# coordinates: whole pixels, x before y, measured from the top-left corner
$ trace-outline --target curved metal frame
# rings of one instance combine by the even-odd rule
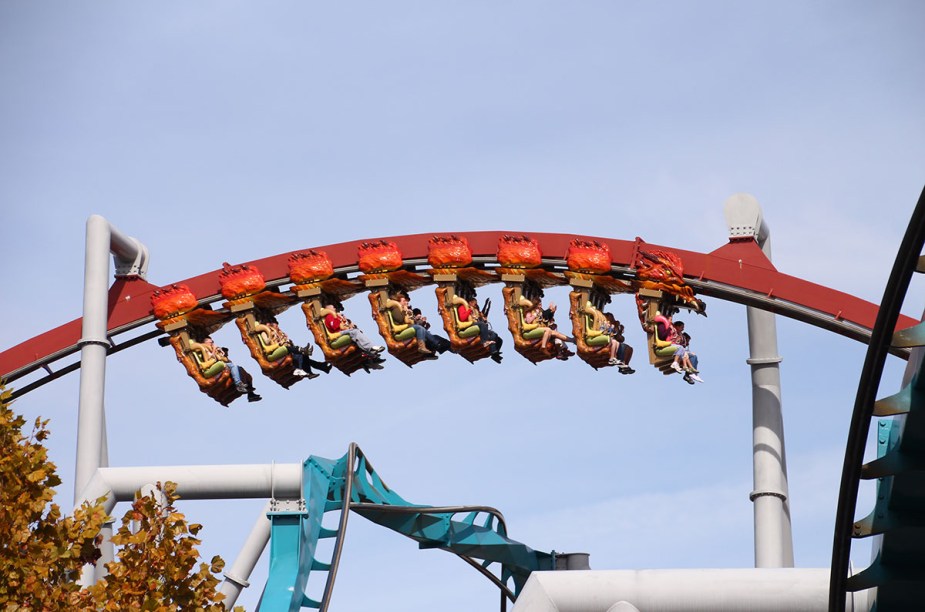
[[[678,254],[685,262],[685,281],[701,294],[763,309],[832,331],[865,343],[877,317],[878,306],[850,295],[778,272],[753,240],[731,242],[708,254],[650,245],[654,248],[666,248]],[[39,335],[0,353],[0,377],[10,382],[77,352],[82,319],[78,319]],[[110,339],[151,322],[150,295],[161,288],[136,277],[120,278],[110,287],[108,335]],[[498,240],[509,232],[471,232],[462,234],[469,240],[476,265],[494,265]],[[426,267],[429,233],[385,238],[396,243],[404,256],[403,265]],[[588,238],[608,245],[612,256],[612,275],[630,279],[635,273],[631,267],[635,242],[603,238]],[[531,233],[545,255],[543,264],[554,267],[562,266],[573,235]],[[328,253],[337,273],[355,274],[357,270],[357,249],[363,240],[319,247]],[[261,270],[271,288],[289,283],[287,260],[295,251],[250,262]],[[200,306],[221,300],[218,278],[219,269],[183,281],[200,299]],[[29,384],[15,395],[20,395],[52,380],[53,374]],[[917,322],[901,315],[896,329],[903,329]],[[153,336],[146,334],[127,342],[136,343]],[[906,357],[909,352],[899,348],[893,353]],[[68,364],[67,371],[77,366]]]
[[[364,511],[380,513],[431,515],[449,515],[450,522],[457,523],[452,517],[460,512],[469,514],[462,524],[475,526],[475,520],[481,515],[489,515],[480,528],[492,531],[514,545],[518,543],[506,539],[507,527],[503,514],[495,508],[481,505],[427,506],[410,504],[393,493],[382,480],[356,443],[351,443],[345,456],[335,462],[328,459],[314,458],[316,462],[325,462],[332,470],[328,486],[324,493],[326,508],[323,512],[341,510],[338,529],[332,534],[335,540],[330,563],[321,563],[321,567],[315,567],[313,559],[311,569],[321,569],[328,572],[321,599],[312,603],[322,611],[328,610],[343,549],[348,517],[351,510],[359,513],[369,520],[378,522],[375,517],[365,515]],[[452,544],[447,544],[448,548],[441,548],[456,555],[491,581],[500,591],[502,612],[506,609],[508,600],[515,601],[517,595],[504,581],[505,562],[497,560],[480,562],[465,552],[458,552],[452,549]],[[355,493],[357,470],[364,470],[375,479],[385,492],[393,496],[392,501],[368,502],[352,501],[355,497],[364,495],[362,486]],[[500,578],[487,568],[494,562],[500,562],[503,570]],[[343,478],[342,485],[331,487],[337,478]],[[293,597],[307,597],[304,593],[298,594],[293,593]],[[291,607],[295,600],[288,600]],[[302,495],[307,495],[303,486]],[[413,539],[419,539],[407,533]]]
[[[923,190],[911,218],[885,289],[879,312],[870,337],[868,350],[862,370],[848,434],[835,522],[829,595],[829,611],[844,612],[845,608],[852,532],[863,459],[875,402],[887,355],[890,351],[891,340],[912,275],[916,268],[925,240],[925,190]]]

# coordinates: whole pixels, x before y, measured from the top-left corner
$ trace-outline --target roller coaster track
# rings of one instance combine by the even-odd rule
[[[925,193],[923,189],[898,252],[871,335],[852,414],[843,467],[834,534],[829,596],[830,612],[844,612],[846,592],[877,588],[875,610],[919,610],[925,607],[925,463],[925,361],[921,347],[925,347],[925,323],[897,331],[896,324],[913,272],[925,272],[924,260],[920,255],[925,244]],[[903,389],[896,394],[875,402],[888,353],[917,347],[907,367]],[[876,536],[873,548],[874,558],[869,567],[849,578],[848,569],[852,539]],[[874,510],[865,518],[854,522],[859,485],[861,480],[877,479],[877,495]],[[877,423],[877,459],[862,465],[872,417],[887,417]]]
[[[759,308],[819,327],[861,342],[868,342],[878,313],[878,306],[853,296],[778,272],[752,239],[732,241],[708,254],[650,245],[650,247],[671,250],[684,260],[685,282],[699,294]],[[76,319],[0,353],[0,379],[11,382],[44,368],[45,374],[13,391],[15,398],[79,368],[79,363],[72,356],[80,350],[81,319]],[[122,340],[124,335],[154,321],[150,303],[151,293],[162,288],[135,277],[117,278],[109,291],[109,315],[107,331],[111,346],[108,352],[112,354],[161,335],[160,330],[149,330]],[[460,233],[469,240],[475,265],[488,269],[497,266],[496,251],[499,239],[512,232],[484,232]],[[544,265],[552,270],[564,269],[568,246],[574,235],[530,233],[540,246]],[[404,267],[412,271],[427,266],[427,244],[431,233],[386,238],[402,251]],[[631,265],[635,242],[623,240],[581,237],[608,245],[612,256],[612,275],[617,278],[634,278],[635,272]],[[358,272],[357,251],[363,240],[318,247],[329,254],[336,273],[354,275]],[[279,287],[289,282],[287,262],[292,252],[244,263],[258,267],[266,279],[268,287]],[[219,269],[183,281],[199,299],[200,306],[206,306],[220,300]],[[913,318],[899,315],[892,331],[908,328],[918,323]],[[891,345],[889,352],[908,359],[908,349]]]
[[[439,548],[455,554],[486,576],[502,591],[502,611],[508,598],[513,601],[532,571],[555,569],[555,554],[536,551],[508,538],[503,516],[495,509],[482,506],[431,507],[411,504],[399,496],[383,482],[356,444],[351,444],[347,453],[337,461],[312,456],[303,463],[303,499],[296,502],[271,502],[271,547],[269,575],[258,609],[264,612],[298,612],[302,607],[327,610],[335,580],[350,509],[371,521],[416,540],[421,548]],[[321,597],[313,600],[305,592],[311,572],[325,572],[327,576]],[[330,560],[319,560],[318,541],[336,538]],[[324,515],[331,512],[339,513],[338,528],[334,530],[322,526]],[[495,563],[500,564],[500,578],[488,569]],[[514,584],[513,592],[507,585],[510,579]],[[476,522],[484,515],[484,522]]]
[[[684,261],[684,282],[699,294],[765,310],[800,321],[870,345],[851,423],[839,502],[830,589],[832,610],[842,610],[845,591],[879,586],[881,609],[894,602],[904,602],[925,588],[925,566],[917,552],[925,549],[925,526],[919,518],[925,513],[925,456],[915,445],[925,437],[925,425],[919,422],[925,400],[925,382],[920,369],[899,395],[873,402],[888,353],[908,360],[912,347],[925,345],[925,329],[898,311],[925,239],[925,204],[919,199],[881,306],[777,271],[753,239],[736,239],[707,254],[648,244],[650,248],[671,251]],[[552,569],[556,560],[551,553],[539,553],[507,539],[503,519],[497,511],[482,507],[427,507],[410,505],[386,487],[354,447],[338,462],[313,457],[306,462],[305,507],[278,505],[271,514],[276,552],[272,554],[271,578],[264,593],[265,602],[289,596],[289,604],[274,604],[266,609],[325,608],[336,573],[346,521],[350,510],[417,540],[422,547],[439,547],[457,554],[501,587],[502,601],[513,598],[533,569]],[[117,353],[163,334],[159,329],[143,329],[154,321],[150,299],[155,292],[175,284],[185,284],[205,309],[222,299],[218,269],[162,288],[135,276],[118,277],[108,291],[107,354]],[[82,320],[78,318],[0,353],[0,379],[8,383],[31,376],[12,392],[16,398],[79,368]],[[543,267],[550,272],[565,272],[569,244],[576,237],[609,246],[612,264],[610,275],[619,280],[635,279],[634,256],[639,242],[559,234],[530,233],[541,250]],[[403,269],[416,274],[428,269],[428,233],[385,238],[400,249]],[[497,245],[509,232],[465,232],[473,257],[473,266],[489,271],[498,267]],[[848,580],[847,567],[851,537],[880,536],[879,555],[871,567]],[[314,247],[327,253],[336,274],[351,279],[359,274],[358,249],[366,240]],[[282,290],[290,282],[288,262],[294,251],[244,263],[260,269],[268,287]],[[859,479],[879,478],[877,507],[869,518],[852,525]],[[860,466],[871,417],[896,415],[891,423],[881,425],[880,459]],[[311,571],[328,573],[325,591],[317,601],[303,595]],[[337,537],[333,558],[327,563],[314,558],[319,539]],[[341,512],[338,530],[328,530],[321,526],[321,516],[330,511]],[[501,563],[501,579],[487,570],[490,563]],[[489,517],[481,526],[474,522],[482,515]],[[460,534],[473,535],[474,541],[458,538]],[[506,586],[513,579],[514,591]]]

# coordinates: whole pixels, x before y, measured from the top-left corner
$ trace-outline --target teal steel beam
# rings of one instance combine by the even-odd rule
[[[304,462],[303,496],[305,507],[297,511],[271,511],[271,552],[270,575],[258,608],[263,612],[296,612],[303,607],[326,610],[329,603],[340,555],[349,510],[418,542],[419,548],[438,548],[456,554],[491,580],[502,591],[502,610],[505,596],[514,600],[532,571],[555,569],[555,554],[536,551],[507,537],[503,516],[495,509],[483,506],[458,506],[438,507],[410,504],[388,487],[354,443],[347,453],[337,461],[312,456]],[[321,599],[313,599],[304,593],[312,571],[327,571],[328,577]],[[318,540],[329,537],[337,537],[331,561],[316,558]],[[324,513],[342,512],[337,531],[322,528]],[[500,564],[500,579],[487,569],[494,563]],[[507,586],[507,581],[514,581],[514,590]]]

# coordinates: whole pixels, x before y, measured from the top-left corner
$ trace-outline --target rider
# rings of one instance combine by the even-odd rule
[[[684,380],[692,385],[694,381],[702,383],[703,379],[699,375],[698,365],[699,361],[698,356],[690,350],[689,345],[691,337],[688,333],[684,331],[685,325],[683,321],[677,321],[673,323],[676,334],[678,344],[681,345],[688,363],[690,364],[689,368],[685,370]]]
[[[242,378],[242,372],[246,373],[241,367],[233,363],[228,356],[226,349],[216,346],[211,336],[206,336],[201,343],[191,339],[190,344],[191,349],[199,352],[201,359],[200,369],[207,369],[218,361],[223,361],[231,376],[237,391],[246,395],[249,402],[261,401],[262,397],[256,393],[252,384],[245,383]]]
[[[483,346],[489,349],[489,355],[491,359],[497,363],[501,363],[502,357],[500,350],[503,343],[502,338],[495,332],[491,329],[490,325],[479,308],[475,297],[471,297],[466,303],[459,303],[456,305],[458,318],[461,323],[465,323],[470,321],[478,327],[480,340]]]
[[[312,365],[328,374],[333,366],[329,363],[316,361],[310,358],[312,347],[309,343],[304,348],[295,345],[293,341],[281,330],[275,317],[271,317],[267,324],[257,323],[254,328],[254,333],[262,334],[268,353],[273,351],[277,346],[285,346],[292,357],[295,367],[292,373],[296,376],[312,379],[320,375],[312,371]]]
[[[385,346],[373,345],[369,338],[350,321],[342,312],[342,307],[338,301],[327,305],[322,310],[325,314],[324,319],[324,323],[327,330],[334,335],[344,334],[350,337],[360,350],[369,355],[375,360],[382,361],[378,355],[385,350]]]

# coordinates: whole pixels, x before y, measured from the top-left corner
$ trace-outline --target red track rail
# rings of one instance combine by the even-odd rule
[[[683,258],[686,279],[701,293],[763,308],[841,333],[863,342],[867,337],[839,329],[845,323],[867,331],[872,330],[879,306],[850,295],[778,272],[752,240],[730,243],[708,254],[651,245],[647,246],[674,251]],[[0,378],[12,381],[58,358],[77,352],[82,320],[78,318],[0,353]],[[152,321],[150,296],[159,287],[138,279],[117,279],[109,291],[109,334],[115,334]],[[544,260],[564,260],[571,240],[577,237],[605,243],[609,246],[614,266],[628,268],[631,262],[635,243],[631,241],[561,234],[529,233],[539,243]],[[484,231],[456,234],[467,237],[474,257],[494,259],[501,236],[518,232]],[[288,280],[288,259],[292,253],[284,253],[245,263],[257,266],[270,285]],[[368,239],[313,248],[326,251],[336,269],[356,269],[358,247]],[[220,298],[219,269],[183,281],[204,304]],[[396,243],[407,261],[427,261],[429,233],[384,238]],[[919,323],[910,317],[900,316],[896,329],[903,329]],[[788,304],[815,313],[812,318],[794,315]],[[728,289],[737,290],[753,297],[731,298]]]

